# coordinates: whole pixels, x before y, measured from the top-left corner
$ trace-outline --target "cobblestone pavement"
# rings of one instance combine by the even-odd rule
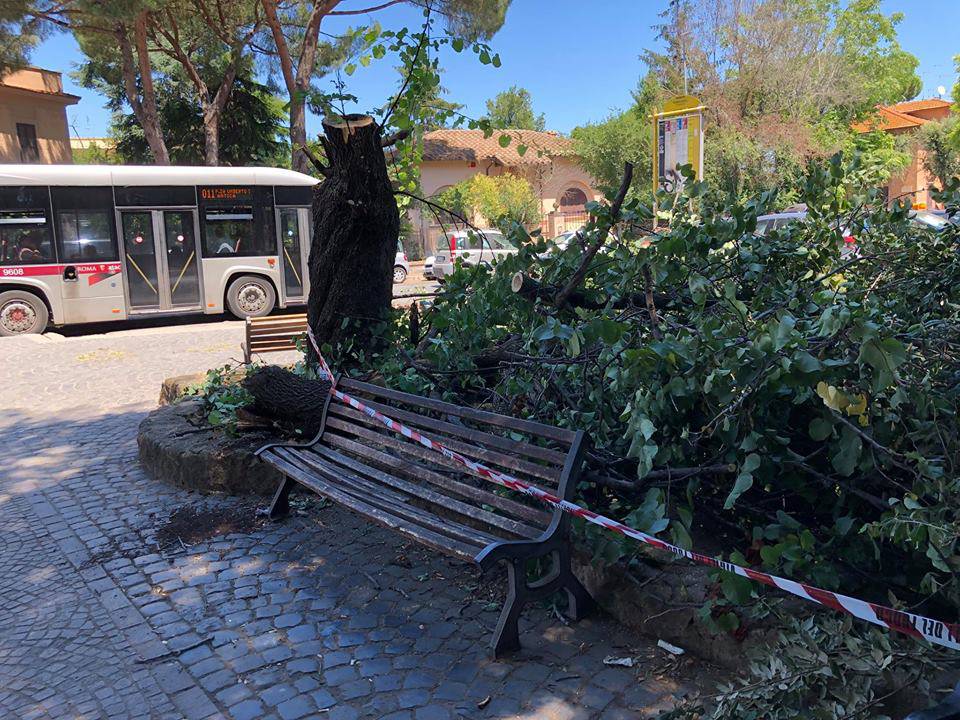
[[[0,339],[0,447],[6,449],[0,471],[0,718],[95,720],[110,718],[356,719],[441,720],[448,718],[633,718],[653,716],[691,686],[661,677],[656,666],[664,661],[648,645],[602,617],[567,626],[542,607],[526,612],[522,654],[505,661],[489,661],[486,647],[497,616],[496,594],[469,567],[425,553],[342,509],[307,499],[293,518],[279,525],[253,521],[253,505],[240,499],[203,497],[146,478],[136,461],[136,425],[155,404],[162,378],[197,371],[238,357],[242,324],[226,322],[63,338],[54,336]],[[184,507],[206,512],[193,528],[172,530],[168,520]],[[635,668],[604,666],[603,657],[633,653],[643,658]]]

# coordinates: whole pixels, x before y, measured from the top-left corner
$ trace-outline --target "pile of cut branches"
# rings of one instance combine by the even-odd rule
[[[518,228],[513,237],[520,251],[490,269],[465,266],[450,278],[434,306],[421,316],[414,344],[399,329],[392,349],[362,363],[394,386],[588,431],[596,445],[582,493],[587,504],[671,540],[798,580],[954,620],[960,607],[960,517],[960,427],[956,418],[960,399],[960,258],[957,227],[938,232],[917,226],[904,205],[887,206],[876,192],[858,187],[858,161],[837,158],[810,168],[803,188],[806,218],[761,236],[756,219],[775,204],[771,193],[734,206],[715,201],[703,183],[688,181],[682,193],[657,198],[670,212],[670,226],[655,231],[652,210],[620,195],[610,203],[591,205],[592,219],[563,251]],[[739,608],[757,598],[757,587],[733,576],[720,578],[722,590],[705,617],[724,618],[718,629],[734,632],[748,615]],[[584,531],[598,557],[610,563],[639,551],[630,542],[592,527]],[[960,188],[956,182],[942,198],[956,206]]]

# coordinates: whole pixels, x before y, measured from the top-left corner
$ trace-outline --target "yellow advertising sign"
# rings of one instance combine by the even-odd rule
[[[703,120],[702,112],[705,108],[695,96],[684,95],[670,99],[665,103],[662,111],[653,115],[654,127],[653,168],[654,190],[663,189],[670,191],[680,190],[684,180],[677,170],[680,165],[691,165],[696,179],[702,178],[703,158]]]

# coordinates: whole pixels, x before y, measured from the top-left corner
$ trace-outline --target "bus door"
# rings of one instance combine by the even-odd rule
[[[280,255],[283,271],[283,291],[285,304],[305,303],[309,290],[307,265],[310,245],[309,232],[311,227],[309,210],[305,208],[277,208],[277,217]]]
[[[200,261],[197,244],[196,217],[194,210],[118,210],[121,233],[128,307],[131,313],[194,311],[201,307]]]

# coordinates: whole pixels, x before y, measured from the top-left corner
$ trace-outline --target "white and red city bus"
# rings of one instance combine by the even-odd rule
[[[230,312],[241,318],[266,315],[275,308],[304,304],[309,293],[307,263],[312,225],[309,211],[315,178],[292,171],[274,168],[23,165],[0,165],[0,336],[43,332],[48,324],[63,325],[162,315]]]

